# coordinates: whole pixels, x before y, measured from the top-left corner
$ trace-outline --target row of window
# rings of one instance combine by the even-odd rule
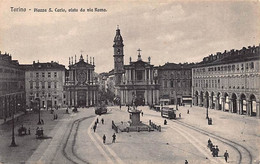
[[[19,70],[8,69],[0,68],[0,73],[7,73],[19,75],[24,75],[24,72]]]
[[[220,86],[220,79],[216,79],[218,80],[195,80],[195,87],[210,88],[219,88],[224,89],[224,86]],[[229,87],[225,89],[244,89],[244,86],[227,86]]]
[[[220,86],[220,79],[215,79],[213,80],[195,80],[195,87],[212,88],[219,88]]]
[[[191,81],[182,81],[178,80],[176,81],[172,81],[164,80],[163,83],[163,88],[169,88],[167,87],[173,88],[178,87],[181,88],[179,87],[184,87],[188,88],[191,87]]]
[[[0,82],[0,90],[3,91],[13,91],[17,90],[24,89],[24,86],[22,84],[24,83],[20,82]]]
[[[41,72],[40,74],[40,72],[36,72],[35,75],[36,78],[42,77],[43,78],[47,77],[51,78],[52,76],[52,72],[48,72],[46,75],[45,72]],[[53,77],[56,78],[57,76],[57,72],[53,72]],[[33,77],[33,72],[30,72],[30,77]]]
[[[242,70],[240,71],[246,70],[250,70],[248,69],[253,70],[255,67],[254,62],[250,62],[250,63],[241,64],[237,64],[221,66],[210,67],[206,69],[207,68],[202,68],[194,69],[193,72],[196,73],[203,73],[207,71],[209,72],[222,71],[234,71],[238,70],[236,71]]]
[[[35,86],[35,89],[40,89],[40,83],[41,83],[41,89],[45,89],[46,85],[44,84],[47,83],[47,88],[53,88],[57,88],[59,86],[57,84],[59,83],[56,82],[30,82],[30,89],[33,89],[33,86]],[[53,87],[52,87],[52,83],[53,83]]]
[[[40,92],[36,92],[35,95],[35,97],[41,97],[44,98],[42,97],[46,98],[49,97],[47,98],[51,98],[53,93],[49,93],[45,94],[44,90],[43,93],[42,91],[40,96]],[[30,96],[34,96],[34,93],[32,92],[30,92]],[[66,97],[65,93],[63,96],[64,100]],[[54,99],[57,99],[57,96],[53,96]],[[54,95],[58,94],[56,93],[58,92],[54,92]]]
[[[163,76],[179,77],[189,76],[187,77],[191,76],[191,71],[190,70],[188,71],[185,70],[181,71],[163,71]]]

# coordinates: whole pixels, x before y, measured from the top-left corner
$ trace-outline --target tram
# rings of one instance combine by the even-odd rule
[[[165,118],[174,119],[176,118],[176,110],[175,110],[172,108],[166,107],[162,107],[161,112],[161,116]]]
[[[95,114],[99,115],[104,114],[108,113],[107,112],[107,107],[104,105],[100,105],[96,107],[95,110]]]

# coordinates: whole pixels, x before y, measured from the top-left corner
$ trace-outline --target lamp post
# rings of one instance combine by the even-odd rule
[[[208,100],[209,101],[207,96],[206,103],[206,119],[209,119],[208,112],[208,108],[209,104]]]
[[[38,98],[37,102],[38,101],[37,105],[39,110],[38,117],[39,115],[38,119],[39,117],[38,122],[37,124],[40,125],[41,124],[40,113],[40,100]]]
[[[13,105],[11,105],[12,111],[12,141],[10,147],[16,147],[17,146],[15,142],[14,129],[14,109]],[[14,104],[13,102],[12,104]],[[16,103],[15,104],[16,106]]]
[[[208,105],[206,108],[206,119],[209,119],[208,114]]]

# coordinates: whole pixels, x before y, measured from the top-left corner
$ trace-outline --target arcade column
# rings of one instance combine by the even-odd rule
[[[237,102],[237,104],[238,114],[242,115],[243,114],[242,111],[242,104],[241,106],[242,100],[238,99]]]
[[[225,105],[226,101],[225,103],[225,97],[221,97],[221,101],[222,99],[221,103],[222,111],[225,111]]]
[[[147,103],[148,95],[147,97],[148,91],[146,89],[144,94],[146,95],[144,95],[145,99],[145,105],[147,105]]]
[[[67,93],[67,105],[70,106],[71,106],[71,101],[70,103],[71,96],[70,95],[70,91],[65,92]]]
[[[77,91],[75,91],[75,106],[79,105],[78,104],[77,99]]]
[[[217,96],[213,97],[215,98],[215,110],[218,110],[219,106],[219,101]]]
[[[90,90],[86,91],[86,105],[88,108],[89,104],[89,91]]]
[[[209,107],[211,110],[213,106],[212,97],[212,96],[207,97],[209,98],[208,103],[209,101]]]
[[[230,98],[229,101],[229,112],[232,113],[233,113],[233,108],[234,110],[233,103],[234,99]]]
[[[260,102],[258,100],[256,103],[256,117],[259,118],[260,118]]]
[[[250,100],[246,100],[246,107],[247,115],[250,116],[252,115],[252,111],[251,106],[252,101]]]

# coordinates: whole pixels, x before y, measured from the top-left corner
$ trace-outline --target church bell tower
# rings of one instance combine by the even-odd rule
[[[122,36],[121,36],[119,27],[117,27],[116,34],[114,38],[114,46],[113,44],[114,52],[114,56],[113,54],[114,60],[114,70],[115,80],[115,84],[116,86],[120,84],[122,79],[122,75],[124,72],[124,57],[123,46],[124,48],[123,40]]]

